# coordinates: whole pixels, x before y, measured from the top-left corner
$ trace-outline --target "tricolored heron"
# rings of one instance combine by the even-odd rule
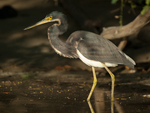
[[[25,30],[32,28],[36,26],[50,22],[57,22],[48,28],[48,37],[50,44],[55,51],[57,53],[65,57],[72,58],[78,58],[87,65],[92,67],[94,81],[93,79],[93,85],[87,99],[87,101],[89,101],[93,92],[94,89],[97,83],[97,80],[95,72],[95,67],[105,68],[110,75],[111,77],[112,82],[112,86],[111,97],[112,101],[114,101],[114,88],[115,78],[114,74],[106,67],[114,67],[120,64],[126,65],[127,66],[131,68],[134,68],[135,62],[128,56],[117,48],[113,43],[99,35],[91,32],[85,31],[76,31],[72,33],[69,37],[66,42],[61,41],[58,37],[58,36],[62,34],[67,30],[68,26],[65,15],[60,12],[56,11],[54,11],[46,16],[44,19],[31,26],[24,29]]]

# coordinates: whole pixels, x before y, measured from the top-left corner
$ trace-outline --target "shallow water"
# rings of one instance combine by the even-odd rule
[[[83,80],[82,76],[77,76],[67,75],[64,74],[63,77],[58,77],[38,76],[38,75],[30,77],[25,77],[25,75],[19,75],[0,78],[1,79],[0,86],[0,112],[3,113],[91,113],[90,109],[86,100],[91,88],[92,84],[92,79],[87,79],[89,76]],[[123,84],[116,82],[115,91],[115,102],[111,104],[110,97],[110,82],[103,83],[98,81],[98,84],[95,90],[90,101],[95,113],[113,113],[111,112],[118,113],[149,113],[150,109],[150,94],[149,96],[150,91],[148,85],[147,87],[143,85],[139,84],[128,84],[133,81],[124,82]],[[107,82],[107,77],[102,77],[98,79],[106,79]]]

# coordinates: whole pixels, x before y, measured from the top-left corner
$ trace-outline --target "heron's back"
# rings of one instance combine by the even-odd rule
[[[113,43],[106,39],[101,36],[91,32],[83,31],[77,31],[73,33],[72,33],[69,38],[68,37],[67,43],[72,43],[75,47],[78,52],[77,54],[79,55],[79,52],[86,58],[90,60],[97,61],[104,63],[109,63],[118,65],[119,64],[123,64],[131,68],[133,68],[135,64],[135,62],[128,56],[117,48]],[[79,58],[81,59],[80,56]]]

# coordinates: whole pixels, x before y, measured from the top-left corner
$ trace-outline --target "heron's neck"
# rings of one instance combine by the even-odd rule
[[[67,31],[68,25],[67,21],[65,19],[61,19],[61,24],[59,25],[55,24],[51,27],[48,29],[48,38],[50,43],[52,47],[55,51],[56,52],[61,55],[65,57],[74,58],[76,58],[76,55],[72,54],[75,53],[75,48],[73,47],[68,43],[66,43],[59,39],[58,36],[62,34],[66,31]]]

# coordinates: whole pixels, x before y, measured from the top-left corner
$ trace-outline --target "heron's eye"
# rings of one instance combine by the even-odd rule
[[[52,16],[48,16],[50,17],[46,17],[47,20],[52,20]]]

